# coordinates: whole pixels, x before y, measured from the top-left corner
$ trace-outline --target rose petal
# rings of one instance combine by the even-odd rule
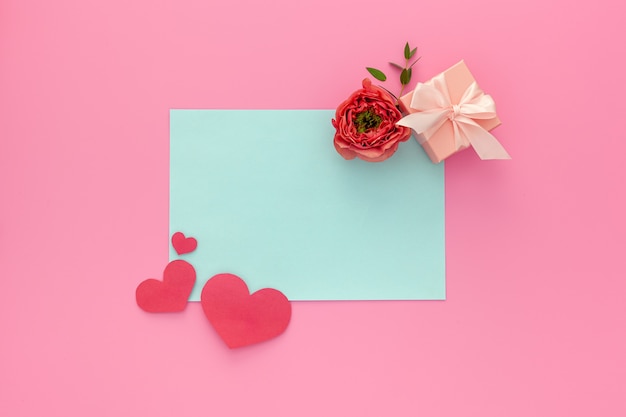
[[[409,139],[411,130],[403,126],[397,126],[396,123],[402,116],[401,112],[396,108],[394,100],[385,90],[371,84],[369,78],[362,81],[363,88],[352,93],[349,98],[341,103],[336,110],[336,114],[331,123],[336,130],[334,145],[338,153],[346,159],[352,159],[356,157],[371,162],[380,162],[390,157],[397,150],[399,142],[403,142]],[[355,125],[354,120],[358,114],[365,111],[372,111],[382,118],[381,122],[376,128],[360,133]]]
[[[336,150],[343,158],[347,160],[351,160],[355,158],[357,154],[348,148],[344,148],[340,146],[339,146],[337,142],[333,142]]]

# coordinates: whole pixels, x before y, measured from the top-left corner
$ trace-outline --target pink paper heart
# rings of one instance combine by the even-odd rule
[[[180,255],[194,251],[197,247],[197,240],[192,237],[187,237],[181,232],[177,232],[173,234],[171,241],[174,248],[178,255]]]
[[[176,260],[170,262],[165,268],[162,281],[154,279],[148,279],[140,283],[136,290],[136,300],[139,307],[148,312],[174,312],[183,311],[187,305],[187,301],[195,283],[196,277],[196,272],[192,265],[185,261],[181,260]]]
[[[219,335],[230,348],[241,347],[261,342],[275,337],[284,332],[289,323],[291,315],[291,304],[283,293],[274,289],[266,288],[250,294],[247,286],[243,280],[234,274],[217,274],[206,282],[201,294],[201,303],[206,316]]]

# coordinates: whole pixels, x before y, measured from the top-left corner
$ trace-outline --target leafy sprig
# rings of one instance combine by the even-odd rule
[[[399,95],[395,98],[401,97],[406,86],[410,83],[412,76],[412,68],[422,57],[418,57],[412,62],[411,62],[417,51],[417,47],[412,49],[407,41],[404,47],[403,54],[405,62],[403,66],[393,62],[389,62],[389,64],[400,71],[400,77],[401,89]],[[366,70],[376,79],[382,82],[386,81],[387,77],[384,72],[378,69],[370,67],[366,67]]]

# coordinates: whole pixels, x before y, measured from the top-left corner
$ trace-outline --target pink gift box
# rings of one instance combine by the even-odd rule
[[[438,163],[455,153],[471,146],[470,142],[464,137],[461,144],[458,147],[455,142],[453,125],[451,121],[446,121],[441,127],[427,130],[421,134],[416,134],[417,139],[433,162]],[[463,61],[460,62],[443,72],[448,90],[452,103],[459,103],[463,94],[466,90],[475,80],[473,76]],[[413,91],[400,98],[400,102],[401,110],[406,114],[418,112],[410,107],[413,96]],[[488,131],[496,127],[502,123],[497,116],[490,119],[480,119],[475,120],[481,127]]]

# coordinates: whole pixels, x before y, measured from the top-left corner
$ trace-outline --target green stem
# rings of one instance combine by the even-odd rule
[[[400,96],[401,98],[406,85],[402,83],[402,79],[401,81],[401,89],[399,94],[397,98],[397,102],[396,105],[399,106],[400,102]],[[409,70],[408,69],[409,60],[405,58],[405,70]],[[408,81],[410,82],[410,78]]]

